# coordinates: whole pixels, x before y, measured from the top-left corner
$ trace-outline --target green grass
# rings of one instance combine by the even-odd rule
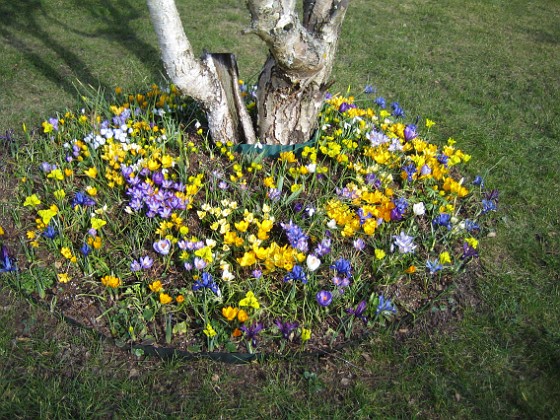
[[[483,275],[472,279],[476,305],[467,307],[462,317],[440,331],[428,329],[400,338],[385,332],[332,357],[267,362],[259,365],[234,366],[205,361],[190,363],[138,359],[100,341],[92,332],[80,331],[4,289],[0,315],[0,416],[32,417],[121,416],[155,417],[190,412],[202,417],[351,417],[523,417],[550,418],[558,414],[560,395],[560,305],[558,279],[560,255],[560,212],[555,198],[559,196],[560,116],[558,75],[560,71],[560,5],[554,1],[405,1],[390,3],[359,0],[352,2],[344,28],[334,74],[339,92],[371,82],[388,100],[398,100],[410,116],[419,115],[437,120],[439,131],[458,140],[462,149],[471,154],[488,185],[500,188],[500,221],[496,237],[483,243]],[[22,121],[32,128],[50,114],[76,105],[75,80],[109,89],[119,84],[129,91],[162,79],[155,38],[143,3],[123,2],[110,13],[112,2],[60,0],[17,2],[0,0],[0,134],[11,127],[19,131]],[[199,11],[182,3],[188,33],[197,49],[234,50],[239,56],[242,78],[253,77],[265,54],[256,39],[240,36],[242,48],[236,46],[236,32],[248,24],[248,16],[237,2],[208,1]],[[218,26],[210,16],[215,6],[221,5],[229,23]],[[9,210],[3,202],[0,215],[3,224]]]

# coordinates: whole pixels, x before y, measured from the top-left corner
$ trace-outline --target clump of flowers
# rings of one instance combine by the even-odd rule
[[[281,348],[313,346],[314,340],[333,342],[333,331],[345,331],[342,337],[372,329],[399,316],[399,306],[407,306],[406,296],[397,293],[400,283],[413,283],[427,294],[432,283],[448,284],[467,262],[477,257],[486,218],[498,209],[498,191],[486,191],[482,178],[459,172],[471,157],[456,147],[453,138],[439,145],[430,141],[433,120],[406,124],[404,108],[394,101],[387,110],[385,98],[378,97],[369,106],[358,103],[353,97],[329,96],[322,111],[317,139],[296,152],[290,150],[268,157],[258,147],[253,154],[240,154],[231,143],[211,142],[201,121],[184,119],[198,114],[196,106],[179,96],[174,86],[164,89],[154,85],[147,93],[125,95],[120,89],[106,102],[97,97],[77,113],[67,112],[42,122],[42,140],[30,143],[36,163],[20,162],[19,168],[33,168],[21,177],[19,202],[30,254],[46,267],[54,266],[52,293],[90,295],[114,335],[132,341],[147,339],[188,342],[195,348],[233,351],[263,349],[279,344]],[[18,265],[3,246],[0,264],[0,272],[14,271]],[[240,84],[249,107],[254,106],[254,89]]]

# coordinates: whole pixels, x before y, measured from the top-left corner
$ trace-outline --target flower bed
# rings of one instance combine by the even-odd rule
[[[26,264],[19,262],[3,247],[1,271],[29,270],[35,281],[18,280],[25,290],[51,299],[64,313],[125,343],[168,344],[188,351],[269,352],[331,347],[420,308],[451,282],[477,254],[478,240],[484,228],[482,218],[497,208],[497,191],[485,192],[481,177],[470,178],[458,170],[471,159],[450,139],[440,147],[431,142],[433,120],[404,124],[405,113],[396,102],[387,109],[383,99],[364,94],[358,103],[353,97],[329,96],[320,117],[318,132],[309,146],[269,157],[258,143],[250,152],[239,154],[233,144],[212,143],[199,123],[198,108],[171,89],[153,88],[145,94],[125,95],[118,89],[109,101],[97,96],[86,100],[86,107],[77,113],[68,112],[43,122],[41,133],[18,155],[19,205],[17,222],[26,232]]]

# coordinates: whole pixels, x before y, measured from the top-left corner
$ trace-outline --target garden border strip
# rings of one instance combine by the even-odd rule
[[[360,336],[351,339],[330,349],[318,349],[290,352],[286,354],[261,352],[257,353],[246,353],[234,352],[230,353],[220,352],[201,352],[195,353],[171,347],[146,344],[119,345],[116,339],[110,337],[91,327],[87,326],[73,318],[59,311],[51,311],[49,304],[35,296],[19,292],[20,297],[31,300],[35,304],[56,315],[69,324],[84,330],[91,331],[107,343],[132,355],[134,350],[142,350],[145,355],[156,356],[163,360],[169,360],[175,358],[188,361],[203,359],[208,359],[229,364],[245,364],[265,361],[272,358],[281,359],[287,359],[294,356],[303,357],[319,357],[332,355],[345,349],[361,343],[374,334],[377,330],[370,330]],[[403,325],[408,325],[415,322],[418,316],[408,313],[388,328],[394,331]],[[455,281],[436,296],[430,303],[438,300],[456,286]],[[420,314],[424,313],[427,304],[418,310]],[[16,291],[9,286],[4,286]]]

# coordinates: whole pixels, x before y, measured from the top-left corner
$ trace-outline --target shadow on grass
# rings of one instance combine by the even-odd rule
[[[118,44],[125,50],[135,55],[140,63],[150,63],[153,81],[161,79],[158,50],[136,36],[137,30],[130,25],[135,20],[145,18],[140,7],[125,0],[119,2],[117,8],[110,0],[102,0],[98,2],[74,2],[84,19],[95,29],[90,32],[78,28],[82,21],[76,22],[73,26],[60,20],[44,7],[40,0],[28,0],[24,2],[0,2],[0,14],[4,23],[0,26],[0,35],[6,43],[18,51],[43,76],[71,94],[75,94],[76,90],[68,73],[56,67],[56,62],[48,59],[48,54],[54,54],[70,71],[81,82],[107,90],[107,86],[102,81],[73,50],[72,39],[103,38],[110,44]],[[42,17],[47,19],[75,37],[62,41],[43,29]]]

